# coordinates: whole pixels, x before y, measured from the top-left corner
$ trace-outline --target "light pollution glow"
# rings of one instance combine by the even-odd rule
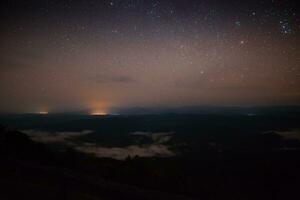
[[[95,116],[104,116],[109,114],[105,112],[101,112],[95,111],[96,112],[91,112],[90,115]]]
[[[236,6],[230,6],[224,1],[185,1],[165,0],[163,1],[114,1],[113,5],[106,1],[93,1],[94,3],[76,4],[74,0],[63,3],[51,3],[50,9],[48,1],[15,1],[3,6],[0,35],[0,112],[30,112],[46,106],[51,112],[61,112],[91,110],[95,113],[103,114],[102,110],[109,110],[113,107],[182,106],[211,105],[300,105],[300,42],[299,38],[300,22],[299,14],[287,3],[266,1],[263,6],[260,1],[234,1]]]

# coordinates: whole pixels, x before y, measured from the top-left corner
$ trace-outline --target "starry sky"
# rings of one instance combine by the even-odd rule
[[[0,37],[0,112],[46,112],[87,110],[91,112],[108,112],[112,107],[187,106],[216,105],[220,106],[287,105],[300,105],[300,15],[297,1],[278,0],[242,1],[212,0],[97,0],[80,1],[74,0],[29,0],[25,1],[5,0],[1,2]]]

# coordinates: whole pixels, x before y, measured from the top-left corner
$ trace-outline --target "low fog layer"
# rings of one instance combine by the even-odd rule
[[[117,147],[109,148],[93,146],[90,145],[82,146],[75,147],[75,149],[81,152],[82,152],[95,155],[97,157],[102,157],[113,158],[119,160],[125,160],[128,156],[133,157],[137,156],[142,157],[155,157],[153,156],[165,157],[174,156],[175,154],[171,151],[170,151],[166,145],[154,144],[150,144],[152,145],[141,145],[143,146],[133,145],[122,148]]]
[[[156,133],[148,132],[134,132],[129,134],[138,137],[146,137],[152,139],[152,144],[146,145],[130,145],[126,147],[112,147],[110,148],[98,146],[96,143],[84,143],[77,145],[72,143],[72,139],[89,134],[94,132],[90,130],[85,130],[77,132],[51,132],[35,130],[23,130],[23,132],[29,136],[34,141],[48,144],[51,143],[60,143],[66,145],[71,146],[77,151],[93,155],[100,158],[111,158],[119,160],[125,160],[128,156],[133,157],[137,156],[142,157],[152,157],[156,156],[163,157],[168,157],[176,155],[171,151],[165,143],[169,141],[173,136],[174,132],[160,132]]]
[[[284,139],[291,140],[289,139],[296,140],[300,140],[300,129],[294,129],[296,130],[286,131],[276,131],[275,133],[279,134]]]
[[[144,132],[139,131],[131,133],[131,135],[136,136],[141,136],[149,138],[154,142],[157,143],[164,143],[169,141],[173,136],[174,132],[159,132],[155,133],[149,132]]]
[[[94,132],[90,130],[85,130],[78,132],[51,132],[35,130],[23,130],[22,132],[26,134],[33,140],[37,142],[48,143],[66,142],[69,139],[73,139],[71,138],[77,137],[88,134]]]

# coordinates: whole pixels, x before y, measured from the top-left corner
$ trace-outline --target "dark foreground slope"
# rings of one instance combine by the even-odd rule
[[[166,195],[171,194],[181,195],[198,199],[219,199],[242,200],[261,199],[265,200],[298,199],[298,191],[300,176],[300,154],[299,131],[300,117],[299,112],[273,112],[269,114],[253,115],[171,115],[89,117],[83,116],[29,116],[13,117],[6,121],[12,124],[17,124],[19,129],[31,129],[36,127],[40,130],[65,131],[79,131],[84,130],[88,127],[95,131],[93,135],[87,135],[91,138],[80,138],[80,140],[95,141],[102,145],[112,142],[122,143],[123,137],[126,145],[130,144],[127,136],[134,131],[167,132],[174,132],[174,137],[168,143],[174,151],[179,152],[176,156],[168,158],[129,158],[124,161],[119,161],[111,159],[100,159],[69,150],[64,152],[50,152],[45,146],[33,142],[21,133],[2,129],[0,138],[1,152],[1,194],[4,198],[13,197],[17,199],[24,197],[34,199],[145,199],[187,199],[182,197]],[[296,134],[294,138],[288,138],[279,134],[280,132]],[[29,121],[27,126],[26,119]],[[177,144],[186,144],[182,146]]]
[[[19,132],[6,130],[4,127],[0,127],[0,178],[0,200],[19,199],[45,199],[60,199],[64,200],[69,199],[78,199],[82,200],[89,199],[150,199],[189,199],[182,196],[168,194],[152,190],[147,190],[136,187],[109,181],[101,178],[96,175],[91,174],[91,171],[86,171],[81,164],[83,158],[73,152],[59,154],[50,152],[44,145],[33,142],[25,135]]]

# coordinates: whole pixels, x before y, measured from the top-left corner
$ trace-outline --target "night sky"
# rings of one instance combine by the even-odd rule
[[[295,1],[275,0],[246,1],[206,0],[90,0],[83,1],[69,0],[56,0],[18,1],[10,0],[1,2],[0,61],[0,111],[11,112],[49,112],[86,110],[90,112],[109,112],[112,107],[195,106],[209,105],[228,106],[279,105],[300,105],[300,13]]]

